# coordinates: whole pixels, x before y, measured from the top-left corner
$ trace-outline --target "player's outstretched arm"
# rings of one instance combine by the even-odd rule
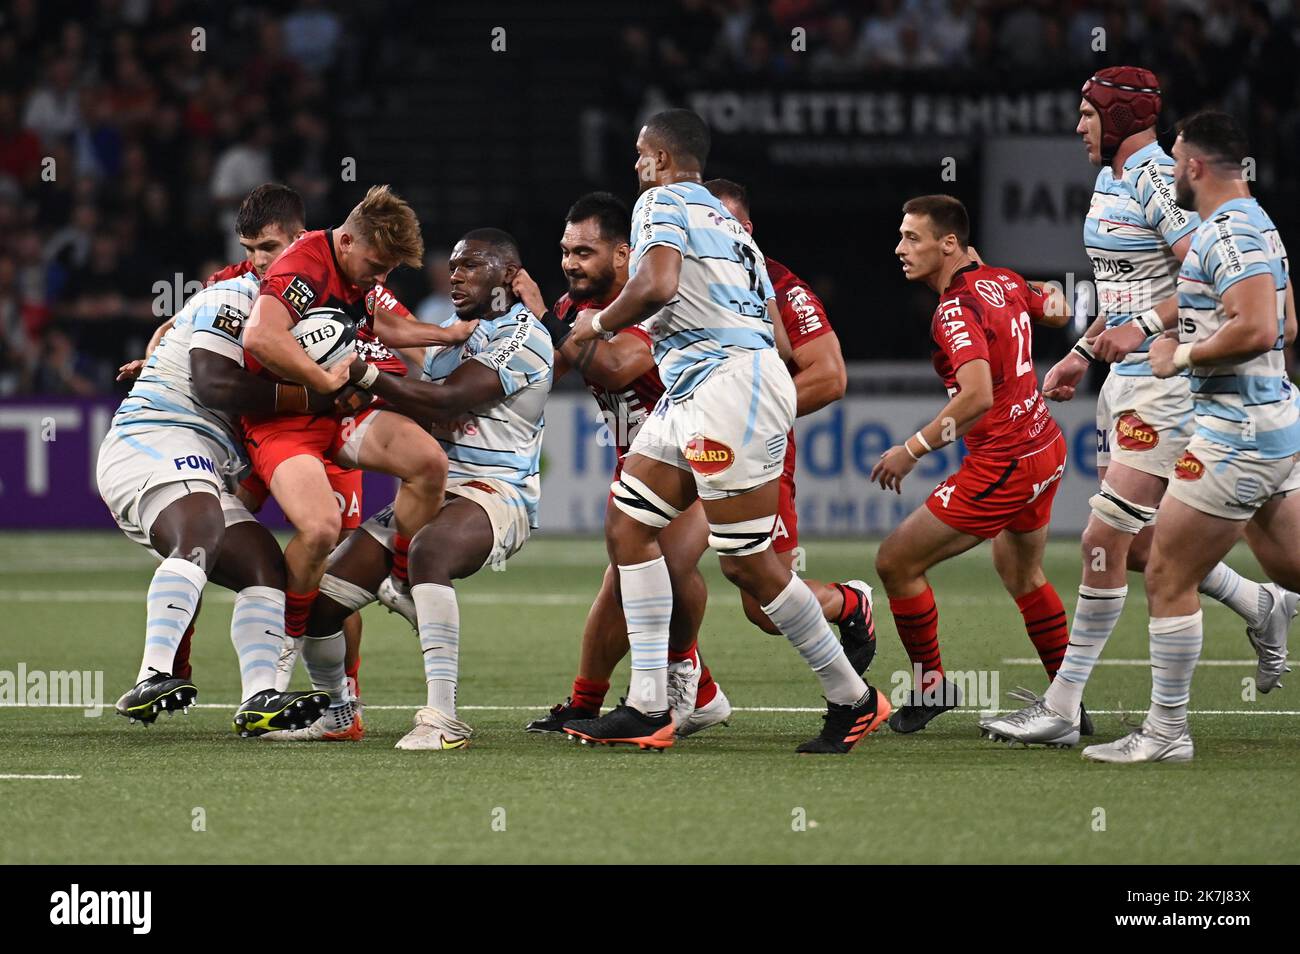
[[[618,331],[642,321],[658,312],[676,296],[680,277],[682,255],[677,249],[663,244],[648,248],[637,264],[635,273],[614,301],[600,312],[600,331],[608,333]],[[599,333],[589,319],[577,321],[569,336],[579,342],[595,339]]]
[[[347,363],[341,363],[330,373],[311,360],[289,331],[293,323],[288,309],[275,297],[262,293],[255,301],[243,334],[243,346],[262,365],[276,375],[324,394],[333,393],[347,382]]]
[[[376,306],[374,317],[374,329],[378,338],[390,348],[424,348],[432,346],[461,344],[469,338],[478,325],[478,320],[458,321],[445,328],[411,319],[402,318]]]
[[[497,372],[480,361],[465,361],[441,385],[380,372],[368,386],[363,379],[369,366],[358,358],[353,363],[353,381],[389,403],[398,410],[426,426],[433,421],[444,421],[461,415],[477,407],[498,400],[504,396],[504,388]]]
[[[814,412],[842,398],[846,392],[847,374],[838,338],[832,331],[808,341],[793,351],[792,359],[796,368],[793,378],[796,390],[797,416],[803,416]]]
[[[192,348],[190,352],[191,374],[196,398],[208,408],[232,414],[257,414],[323,412],[334,409],[334,397],[310,391],[303,385],[277,383],[250,373],[237,362],[228,357],[206,349]]]

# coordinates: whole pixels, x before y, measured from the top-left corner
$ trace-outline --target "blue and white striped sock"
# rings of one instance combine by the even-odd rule
[[[782,632],[820,679],[827,702],[839,704],[854,704],[864,696],[867,690],[866,684],[852,667],[824,617],[820,604],[811,589],[793,572],[790,581],[778,596],[762,609],[775,626]]]
[[[1068,718],[1077,718],[1080,712],[1083,690],[1122,612],[1128,591],[1127,585],[1116,588],[1097,588],[1081,584],[1066,652],[1055,677],[1045,695],[1045,702],[1053,711]]]
[[[278,660],[284,644],[284,622],[286,602],[285,592],[266,586],[251,586],[237,592],[231,624],[231,639],[237,655],[241,679],[241,700],[247,700],[258,692],[275,687]]]
[[[419,639],[423,655],[427,689],[427,704],[453,718],[457,718],[456,701],[458,677],[459,630],[459,613],[455,590],[450,586],[422,582],[411,587],[411,594],[416,607]]]
[[[1242,576],[1224,563],[1216,564],[1198,586],[1199,591],[1231,609],[1244,619],[1250,627],[1261,627],[1271,611],[1273,603],[1272,596],[1259,584]]]
[[[136,683],[150,676],[153,669],[170,674],[173,668],[176,650],[197,608],[200,597],[208,577],[198,566],[185,560],[173,557],[163,560],[155,572],[148,591],[146,606],[147,616],[145,650]]]
[[[657,713],[667,710],[667,674],[670,624],[673,605],[671,581],[663,556],[654,560],[639,564],[618,567],[622,604],[626,621],[631,659],[630,683],[627,704],[645,713]]]
[[[1152,682],[1151,702],[1147,722],[1157,736],[1167,739],[1180,738],[1187,730],[1187,711],[1193,674],[1201,651],[1203,636],[1203,613],[1199,609],[1195,614],[1181,617],[1151,618],[1149,623]]]

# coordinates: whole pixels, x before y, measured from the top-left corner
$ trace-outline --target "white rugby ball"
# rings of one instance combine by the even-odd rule
[[[329,369],[354,355],[354,343],[356,336],[355,322],[348,314],[340,309],[331,307],[319,307],[308,310],[300,321],[293,326],[292,333],[309,357],[322,368]]]

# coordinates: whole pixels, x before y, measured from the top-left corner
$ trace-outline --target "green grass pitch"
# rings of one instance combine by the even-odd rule
[[[0,708],[0,777],[0,862],[120,863],[375,862],[753,862],[1174,863],[1295,862],[1300,859],[1300,819],[1293,804],[1300,777],[1300,684],[1247,701],[1241,681],[1254,672],[1241,624],[1228,610],[1208,605],[1205,659],[1227,663],[1199,668],[1192,693],[1197,757],[1191,765],[1110,767],[1084,763],[1076,751],[1011,748],[979,739],[973,709],[947,714],[913,737],[878,731],[847,757],[798,757],[792,749],[820,727],[820,707],[816,682],[786,643],[750,628],[711,556],[705,562],[712,595],[700,645],[737,710],[729,727],[717,727],[657,754],[626,748],[594,749],[522,732],[523,722],[566,695],[576,662],[580,627],[604,564],[600,541],[538,538],[502,572],[485,571],[462,585],[462,716],[477,729],[470,749],[447,753],[407,753],[393,749],[425,695],[418,646],[405,624],[377,607],[366,610],[361,679],[369,734],[363,743],[288,746],[235,738],[229,727],[239,686],[227,630],[232,605],[226,593],[210,588],[192,658],[203,707],[144,729],[113,714],[111,704],[133,679],[138,664],[151,559],[122,538],[107,534],[0,534],[0,671],[103,670],[106,711],[94,719],[73,708]],[[933,572],[946,668],[997,673],[1002,690],[1045,685],[1013,603],[1001,590],[984,547]],[[1142,664],[1100,666],[1086,695],[1103,741],[1122,734],[1120,710],[1145,710],[1150,676]],[[874,544],[808,541],[806,575],[827,580],[870,575]],[[1112,662],[1146,659],[1145,602],[1135,578],[1130,603],[1105,657]],[[882,599],[872,682],[889,693],[907,662]],[[1047,571],[1071,611],[1079,573],[1077,543],[1058,541],[1049,548]],[[1241,571],[1258,572],[1248,553],[1238,549],[1231,560]],[[626,679],[625,667],[615,677],[610,703]],[[70,775],[68,779],[13,778],[22,775]]]

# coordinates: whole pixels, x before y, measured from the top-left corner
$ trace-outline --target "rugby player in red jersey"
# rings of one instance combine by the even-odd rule
[[[767,270],[776,295],[776,303],[792,349],[792,357],[787,364],[796,388],[796,416],[811,414],[842,398],[848,381],[838,338],[832,330],[823,304],[807,284],[784,265],[767,256]],[[828,584],[804,577],[804,581],[818,599],[827,620],[838,625],[844,650],[854,668],[861,674],[867,671],[876,649],[870,587],[862,580]],[[795,493],[796,450],[793,430],[790,431],[780,481],[779,509],[772,537],[774,550],[786,568],[794,569],[798,538]],[[715,179],[704,183],[749,233],[753,233],[747,189],[727,179]],[[754,599],[742,590],[742,605],[748,619],[768,634],[780,634]]]
[[[961,702],[958,687],[943,676],[938,639],[938,614],[926,570],[991,538],[994,567],[1019,608],[1029,635],[1050,678],[1054,677],[1069,640],[1064,606],[1041,569],[1052,503],[1066,464],[1066,441],[1040,394],[1032,359],[1032,322],[1061,326],[1069,320],[1069,309],[1056,291],[1048,295],[1011,270],[984,265],[969,244],[969,218],[963,204],[949,195],[930,195],[905,202],[897,252],[907,280],[925,283],[941,297],[932,319],[933,363],[951,398],[931,422],[881,456],[870,479],[895,492],[922,456],[965,437],[968,453],[957,472],[946,480],[884,540],[877,554],[876,570],[888,595],[893,616],[917,678],[909,704],[896,709],[889,723],[894,732],[913,733]]]
[[[391,474],[402,480],[394,502],[398,528],[393,574],[386,591],[401,594],[406,588],[406,553],[410,538],[441,506],[447,467],[446,456],[433,437],[408,418],[372,405],[345,419],[297,413],[243,419],[253,472],[268,486],[297,532],[285,550],[289,582],[286,634],[300,640],[330,552],[337,543],[342,519],[326,474],[326,462]],[[278,377],[318,390],[334,383],[330,374],[309,359],[290,332],[309,308],[330,305],[351,314],[358,326],[356,351],[378,371],[406,374],[405,363],[388,349],[459,343],[474,327],[450,331],[409,321],[376,306],[377,292],[397,265],[421,266],[423,249],[418,220],[408,205],[385,186],[372,187],[339,228],[305,233],[268,268],[244,333],[244,346],[251,361]],[[342,638],[310,642],[312,653],[303,655],[314,681],[335,687],[330,698],[339,706],[350,702],[344,666],[345,644]],[[355,720],[348,736],[360,738],[359,718]]]

